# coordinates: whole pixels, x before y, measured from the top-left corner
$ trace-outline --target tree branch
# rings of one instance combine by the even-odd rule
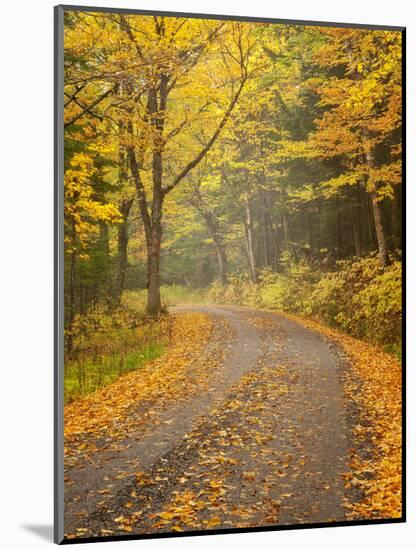
[[[245,73],[240,82],[240,85],[229,106],[215,131],[206,145],[201,150],[195,158],[185,166],[185,167],[176,177],[172,183],[163,189],[164,196],[177,186],[180,181],[194,168],[198,165],[211,148],[215,142],[230,116],[238,100],[247,79],[246,73]]]
[[[67,102],[64,104],[64,108],[68,106],[71,102],[76,100],[76,96],[85,88],[85,85],[79,87],[77,87],[75,91],[72,95],[66,92],[63,93],[69,98]]]
[[[84,109],[88,108],[88,107],[82,104],[76,97],[72,96],[70,101],[68,102],[72,101],[82,109],[84,110]],[[94,117],[100,119],[98,120],[102,121],[104,117],[104,115],[100,115],[96,113],[95,113],[91,110],[89,110],[89,114]],[[65,91],[64,94],[65,95],[68,97],[70,97]]]
[[[92,109],[102,101],[109,95],[114,91],[114,87],[108,90],[91,103],[90,105],[86,107],[76,115],[64,124],[64,128],[66,128],[70,126],[76,122],[79,119],[85,115],[85,114],[90,113],[91,109]],[[93,115],[96,116],[98,115]]]
[[[149,248],[151,241],[151,220],[148,209],[147,205],[145,188],[141,179],[138,165],[134,147],[130,145],[127,149],[131,171],[135,184],[142,219],[144,227],[147,247]]]

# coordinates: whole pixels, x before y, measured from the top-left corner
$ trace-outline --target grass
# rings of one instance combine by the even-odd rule
[[[118,377],[131,371],[142,368],[146,363],[162,355],[167,347],[166,342],[153,342],[142,345],[139,349],[133,350],[123,353],[113,353],[92,358],[79,359],[75,361],[68,362],[65,366],[65,392],[64,390],[65,403],[69,403],[114,382]]]
[[[162,302],[167,306],[176,304],[181,303],[189,303],[194,304],[207,302],[208,298],[206,289],[199,289],[177,285],[163,285],[161,288],[161,292]]]
[[[401,342],[399,343],[391,344],[387,344],[384,346],[384,350],[388,353],[394,355],[401,363],[402,359],[402,344]]]
[[[64,397],[66,405],[111,383],[124,374],[141,368],[148,362],[161,356],[170,344],[171,337],[172,317],[168,315],[161,315],[157,317],[150,317],[145,314],[146,296],[145,291],[129,291],[124,293],[122,307],[111,313],[103,308],[97,308],[84,317],[79,318],[73,328],[74,339],[71,354],[65,358],[64,379]]]
[[[165,307],[180,304],[199,304],[208,302],[209,300],[207,289],[199,289],[173,284],[171,285],[161,285],[161,295],[162,303]],[[123,295],[123,302],[138,311],[146,312],[147,292],[144,288],[140,290],[125,291]]]

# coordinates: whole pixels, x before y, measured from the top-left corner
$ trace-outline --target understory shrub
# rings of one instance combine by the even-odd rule
[[[274,273],[268,269],[261,272],[258,283],[254,284],[246,274],[230,276],[228,284],[224,287],[218,282],[213,283],[208,293],[211,300],[215,302],[259,307],[313,317],[329,325],[340,329],[352,335],[384,346],[392,351],[399,352],[401,342],[402,302],[402,267],[400,261],[395,261],[386,268],[382,268],[376,253],[359,259],[338,261],[334,269],[330,270],[321,269],[305,261],[286,265],[282,273]]]
[[[119,308],[110,310],[102,304],[92,309],[85,315],[77,315],[71,327],[72,349],[66,354],[64,372],[65,403],[68,403],[78,398],[112,382],[121,375],[141,367],[148,361],[161,355],[169,345],[172,320],[170,316],[162,314],[158,317],[145,316],[145,303],[142,292],[131,291],[124,294]],[[70,330],[66,330],[66,337],[68,340]]]

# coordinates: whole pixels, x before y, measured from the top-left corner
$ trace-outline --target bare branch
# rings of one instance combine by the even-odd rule
[[[86,114],[89,113],[91,114],[91,109],[92,109],[96,106],[115,90],[113,86],[103,94],[93,101],[90,105],[86,107],[76,115],[64,124],[64,128],[66,128],[70,126]],[[96,116],[98,115],[94,115],[92,116]]]

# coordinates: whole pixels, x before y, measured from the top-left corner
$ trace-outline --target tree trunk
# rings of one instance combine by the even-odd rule
[[[222,285],[227,285],[227,258],[220,223],[214,212],[210,210],[205,203],[205,202],[198,186],[194,190],[192,195],[189,200],[190,204],[201,214],[212,238],[214,242],[218,264],[220,280]]]
[[[361,257],[363,253],[363,230],[362,207],[362,203],[361,186],[359,185],[355,187],[355,205],[353,213],[353,227],[355,247],[356,256]]]
[[[162,233],[162,212],[164,195],[162,190],[163,170],[163,166],[162,155],[158,143],[156,148],[153,153],[152,169],[153,183],[153,195],[151,215],[151,235],[150,248],[148,251],[148,295],[147,310],[149,314],[154,315],[159,313],[161,309],[160,280],[160,260]]]
[[[336,204],[336,221],[335,219],[336,227],[335,234],[336,238],[335,240],[336,244],[335,251],[335,259],[339,261],[342,257],[342,248],[343,250],[342,241],[342,223],[341,210],[340,203],[338,195],[335,200]]]
[[[266,200],[264,204],[265,209],[266,223],[267,223],[268,231],[271,236],[272,245],[271,247],[272,251],[270,255],[272,256],[270,259],[270,265],[274,266],[275,271],[279,271],[279,257],[280,251],[279,242],[278,227],[275,228],[271,217],[270,212],[267,206]],[[269,250],[270,252],[270,245]]]
[[[147,278],[146,287],[148,291],[147,300],[147,309],[150,314],[154,314],[158,313],[161,307],[160,290],[160,276],[159,272],[160,260],[160,248],[162,231],[161,224],[161,219],[163,196],[161,187],[157,190],[154,189],[154,194],[152,206],[152,214],[150,217],[147,205],[145,191],[141,177],[135,151],[131,146],[128,150],[131,172],[134,179],[137,193],[139,207],[144,228],[147,252]],[[154,161],[153,168],[157,167],[157,162]],[[159,176],[161,179],[161,172],[159,168]]]
[[[76,266],[77,257],[76,244],[76,229],[75,220],[72,220],[71,229],[72,245],[73,249],[71,253],[70,260],[70,270],[69,293],[69,306],[68,325],[68,329],[67,350],[70,355],[73,349],[73,337],[72,330],[73,324],[75,317],[75,288]]]
[[[394,193],[392,201],[391,217],[392,233],[392,246],[394,250],[401,249],[401,230],[400,207],[400,188],[394,188]]]
[[[147,299],[147,310],[149,314],[154,315],[159,313],[161,309],[160,280],[160,254],[162,233],[161,226],[153,226],[150,253],[147,260],[148,276],[148,282],[147,286],[148,290]]]
[[[265,210],[263,213],[263,240],[264,262],[264,266],[267,267],[270,265],[270,255],[269,238],[268,229],[267,216]]]
[[[291,239],[291,235],[289,221],[287,213],[284,211],[282,215],[282,221],[284,237],[286,251],[292,254],[296,263],[298,260],[296,250],[292,244]]]
[[[221,283],[224,287],[227,283],[227,269],[226,265],[227,263],[226,259],[226,255],[224,247],[221,245],[216,243],[216,249],[220,278]]]
[[[369,249],[372,250],[377,246],[376,238],[374,232],[374,218],[370,195],[364,189],[365,197],[365,202],[366,216],[367,225],[368,241]]]
[[[361,248],[360,229],[359,224],[356,219],[355,221],[354,219],[353,226],[354,239],[355,249],[355,255],[359,258],[360,258],[362,254]]]
[[[356,257],[360,258],[362,255],[362,249],[361,226],[361,221],[359,195],[359,188],[357,187],[356,191],[358,191],[358,196],[356,192],[357,201],[351,201],[351,216],[353,228],[353,232],[355,253]]]
[[[127,252],[128,244],[128,219],[130,211],[134,201],[133,197],[128,199],[123,199],[119,206],[119,210],[122,216],[122,221],[118,226],[118,237],[117,241],[118,249],[118,269],[116,281],[116,295],[115,293],[116,303],[120,303],[122,293],[125,287],[125,281],[128,264],[128,256]]]
[[[249,263],[251,277],[253,282],[256,283],[258,282],[258,276],[256,263],[254,251],[253,236],[253,226],[250,199],[246,197],[245,206],[245,231],[247,244],[247,248]]]
[[[100,273],[97,279],[95,279],[96,291],[98,302],[102,299],[105,301],[110,309],[113,305],[113,291],[114,293],[113,285],[114,281],[111,275],[111,260],[110,255],[109,232],[109,228],[108,223],[104,221],[99,221],[99,248],[101,256],[101,264]],[[100,280],[102,276],[104,280]]]
[[[219,232],[219,228],[215,225],[210,225],[210,221],[204,216],[213,238],[216,251],[219,272],[221,284],[225,286],[227,283],[227,260],[225,248],[223,241],[222,236]]]
[[[381,203],[378,197],[376,190],[370,191],[371,202],[373,213],[379,254],[380,262],[383,267],[387,267],[389,262],[386,238],[382,218],[382,214]],[[374,166],[374,155],[371,147],[366,154],[366,159],[369,172]]]
[[[213,239],[216,251],[220,280],[223,286],[227,284],[227,260],[225,248],[223,241],[222,235],[220,234],[219,225],[216,220],[212,219],[213,214],[206,212],[202,212],[204,219]]]
[[[312,261],[313,257],[314,244],[313,237],[313,213],[312,215],[310,211],[307,211],[306,216],[306,220],[307,228],[306,232],[308,244],[309,246],[310,258]]]
[[[382,218],[381,204],[376,192],[374,190],[371,194],[371,199],[373,211],[379,254],[380,262],[383,267],[387,267],[389,263],[388,257],[388,253],[385,234],[383,225]]]
[[[279,235],[279,231],[278,227],[274,228],[274,227],[271,220],[270,219],[270,224],[272,232],[274,247],[274,253],[275,257],[274,262],[275,271],[279,273],[280,267],[280,254]]]

